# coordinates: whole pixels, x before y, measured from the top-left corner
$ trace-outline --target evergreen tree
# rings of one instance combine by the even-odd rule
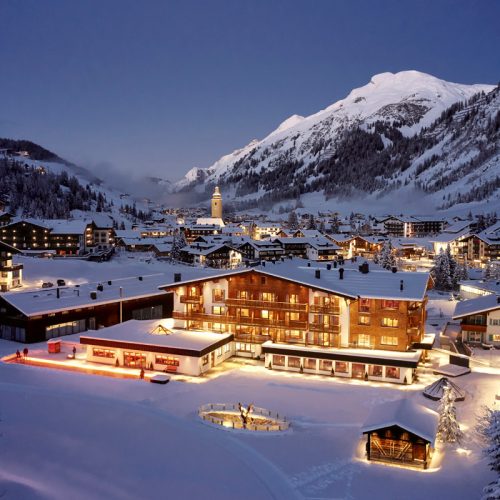
[[[340,228],[340,224],[341,222],[337,215],[335,215],[332,220],[331,223],[331,233],[336,234],[339,232]]]
[[[491,470],[497,473],[498,478],[483,489],[483,500],[496,500],[500,498],[500,410],[493,410],[486,407],[484,413],[479,419],[477,430],[485,442],[486,446],[483,452],[488,459],[488,464]]]
[[[308,218],[307,226],[306,229],[311,230],[315,230],[316,228],[316,223],[313,214],[310,214]]]
[[[187,244],[185,237],[183,232],[179,230],[179,231],[174,234],[171,253],[171,259],[175,260],[179,260],[181,251]]]
[[[451,275],[450,266],[450,262],[447,253],[441,250],[436,258],[434,266],[432,271],[434,278],[434,285],[437,290],[451,290],[453,287],[453,281]]]
[[[455,402],[455,396],[450,386],[446,386],[443,391],[443,395],[440,401],[439,408],[438,407],[439,419],[437,433],[438,440],[445,443],[460,443],[462,439],[463,435],[457,420]]]
[[[395,256],[393,252],[393,248],[392,244],[390,240],[385,240],[380,251],[374,257],[374,262],[380,265],[385,269],[390,270],[397,265]]]
[[[295,211],[291,211],[288,218],[288,227],[289,229],[294,231],[298,229],[299,228],[299,224],[297,215]]]

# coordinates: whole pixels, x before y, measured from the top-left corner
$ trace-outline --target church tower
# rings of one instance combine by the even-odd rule
[[[211,217],[214,218],[218,218],[222,219],[222,199],[220,191],[218,186],[216,186],[212,197],[211,204]]]

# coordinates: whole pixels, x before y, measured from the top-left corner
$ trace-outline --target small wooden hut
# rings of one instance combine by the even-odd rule
[[[366,451],[368,460],[396,464],[409,467],[428,468],[430,464],[434,448],[438,418],[437,413],[408,399],[402,399],[375,407],[370,414],[362,429],[362,433],[367,435]]]

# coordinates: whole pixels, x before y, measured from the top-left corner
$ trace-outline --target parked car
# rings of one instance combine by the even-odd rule
[[[42,288],[50,288],[54,286],[52,282],[43,282],[42,284]]]
[[[64,279],[58,279],[57,282],[57,286],[65,286],[66,284]]]

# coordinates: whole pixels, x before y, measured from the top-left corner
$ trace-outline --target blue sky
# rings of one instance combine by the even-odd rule
[[[0,82],[0,136],[31,139],[78,163],[99,170],[107,165],[127,173],[142,173],[177,179],[193,166],[208,166],[222,155],[266,135],[291,114],[309,115],[347,95],[352,88],[366,84],[375,73],[414,69],[459,83],[497,83],[500,79],[500,2],[496,0],[399,0],[299,1],[289,0],[167,1],[89,0],[82,2],[50,0],[0,0],[0,59],[2,67]]]

